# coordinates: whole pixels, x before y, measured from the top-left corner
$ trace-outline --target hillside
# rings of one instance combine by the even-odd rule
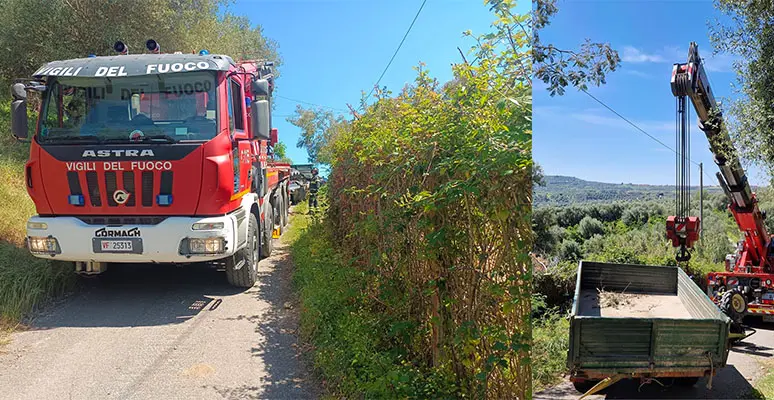
[[[546,175],[544,178],[545,186],[534,186],[533,202],[535,206],[546,205],[560,205],[584,203],[643,200],[652,200],[662,198],[671,198],[674,194],[674,185],[654,185],[623,183],[618,184],[588,181],[573,177]],[[705,191],[709,193],[721,193],[720,186],[705,186]],[[691,189],[698,192],[698,185]]]

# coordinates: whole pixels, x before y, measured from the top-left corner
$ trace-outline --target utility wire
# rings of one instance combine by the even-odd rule
[[[369,98],[375,89],[379,84],[393,61],[403,44],[414,25],[424,6],[427,0],[423,0],[423,1],[401,41],[394,53],[375,84],[371,90],[366,98]]]
[[[305,101],[291,98],[279,95],[275,95],[275,97],[281,98],[287,100],[299,103],[315,106],[325,108],[341,112],[347,113],[350,112],[342,109],[329,106],[322,105]]]
[[[622,115],[606,104],[582,88],[581,91],[623,120],[642,133],[671,151],[678,155],[680,154],[674,149],[657,138],[653,136]],[[714,178],[709,175],[704,171],[705,176],[706,176],[712,181]],[[691,163],[696,164],[694,165],[699,166],[699,163],[689,159]]]
[[[366,97],[369,98],[375,89],[379,84],[389,68],[413,27],[417,19],[428,0],[423,0],[423,1],[401,41],[374,86]],[[279,95],[275,97],[281,98],[299,103],[321,107],[346,113],[350,112],[348,111],[337,108],[294,99]]]

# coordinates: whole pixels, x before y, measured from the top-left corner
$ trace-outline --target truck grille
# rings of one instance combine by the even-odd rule
[[[164,221],[168,216],[77,216],[76,218],[89,225],[156,225]]]
[[[156,195],[172,195],[173,171],[156,172],[152,171],[125,171],[121,172],[111,171],[102,172],[90,171],[84,172],[70,171],[66,173],[71,195],[80,195],[84,197],[84,201],[95,207],[102,207],[104,202],[109,207],[136,207],[139,202],[142,207],[152,207],[156,201]],[[121,205],[116,202],[113,194],[120,189],[130,194],[125,204]],[[135,183],[138,179],[140,182],[138,193]],[[85,180],[85,190],[83,190],[82,184]],[[164,206],[169,204],[158,204]]]

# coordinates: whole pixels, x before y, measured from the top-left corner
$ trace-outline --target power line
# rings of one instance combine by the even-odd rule
[[[653,136],[622,115],[606,104],[582,88],[581,91],[588,95],[590,97],[604,107],[629,124],[636,129],[650,138],[678,155],[680,154],[674,149],[657,138]],[[689,159],[691,163],[696,164],[694,165],[699,166],[699,163]],[[707,175],[706,171],[704,173],[710,180],[714,179],[711,176]]]
[[[337,111],[341,112],[348,113],[349,111],[342,109],[329,106],[322,105],[305,101],[291,98],[279,95],[274,96],[280,98],[295,102],[314,106],[319,107],[326,108]]]
[[[423,0],[423,1],[406,32],[403,37],[399,45],[393,54],[390,60],[378,79],[376,83],[372,88],[367,97],[368,99],[379,84],[393,61],[403,44],[414,25],[424,6],[427,0]]]

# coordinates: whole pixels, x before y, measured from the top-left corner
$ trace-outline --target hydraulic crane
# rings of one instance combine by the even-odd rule
[[[690,144],[687,120],[686,99],[690,99],[698,117],[698,126],[706,136],[719,171],[716,176],[730,203],[728,207],[744,237],[738,244],[734,253],[726,256],[724,272],[709,273],[707,277],[707,295],[730,317],[739,325],[746,313],[764,315],[765,321],[774,317],[774,277],[772,273],[773,241],[765,226],[765,214],[760,211],[757,199],[750,186],[736,151],[724,126],[724,120],[714,96],[696,43],[691,42],[687,62],[674,64],[671,79],[671,90],[677,101],[678,123],[678,157],[676,194],[677,200],[677,215],[668,217],[667,226],[667,235],[675,247],[679,247],[677,261],[688,261],[687,251],[698,238],[699,221],[697,217],[687,216],[689,190],[685,171],[690,169],[687,148]]]

